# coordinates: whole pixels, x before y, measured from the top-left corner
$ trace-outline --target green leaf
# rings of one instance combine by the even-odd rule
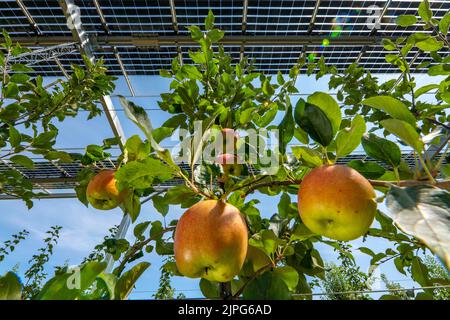
[[[106,267],[106,263],[104,262],[91,261],[82,265],[78,268],[72,269],[68,272],[56,275],[46,283],[36,298],[38,300],[74,300],[78,298],[84,290],[86,290],[92,285],[96,278]]]
[[[420,284],[422,287],[430,286],[428,271],[427,267],[424,265],[419,257],[415,256],[412,260],[411,269],[411,273],[413,280]]]
[[[448,33],[449,28],[450,24],[450,12],[449,12],[444,15],[444,17],[440,20],[439,25],[439,29],[442,34],[447,35]]]
[[[298,146],[294,146],[291,148],[294,156],[305,165],[314,168],[320,166],[323,164],[323,160],[321,154],[317,151],[310,148]]]
[[[286,111],[286,112],[285,116],[281,122],[278,127],[279,131],[280,139],[280,150],[283,155],[286,151],[286,148],[287,144],[291,141],[294,135],[294,129],[295,125],[293,116],[292,111],[292,107],[293,106],[289,105]]]
[[[431,84],[423,86],[416,90],[414,94],[415,98],[417,98],[426,93],[434,89],[438,89],[439,87],[439,85],[435,84]]]
[[[445,44],[441,41],[436,40],[436,38],[432,36],[429,36],[425,39],[420,41],[416,41],[415,45],[421,50],[427,52],[432,52],[440,50],[444,45]]]
[[[144,143],[138,135],[134,135],[128,139],[125,144],[124,153],[126,161],[126,162],[138,160],[142,160],[148,157],[149,153],[150,155],[151,148],[149,143]]]
[[[332,96],[326,93],[320,92],[316,92],[308,97],[307,102],[316,106],[320,108],[325,114],[329,120],[331,124],[332,128],[333,136],[336,134],[340,127],[342,117],[340,108],[338,104]]]
[[[283,218],[287,218],[288,216],[289,211],[289,207],[291,203],[291,199],[289,195],[287,193],[283,193],[280,198],[280,200],[278,204],[278,211],[279,215]]]
[[[219,283],[213,282],[210,281],[202,278],[200,281],[199,286],[201,291],[204,296],[205,297],[209,299],[216,299],[220,298],[220,288]]]
[[[302,241],[303,241],[312,237],[313,236],[317,235],[310,230],[302,223],[298,223],[295,227],[293,232],[290,238],[292,242],[293,241],[297,240]]]
[[[12,272],[7,272],[4,276],[0,277],[0,300],[21,300],[22,286],[20,280],[16,274]]]
[[[402,27],[406,27],[414,25],[417,21],[417,19],[415,15],[401,15],[396,18],[396,24]]]
[[[21,135],[19,131],[12,126],[10,126],[9,129],[9,141],[12,148],[14,148],[20,145],[21,141]]]
[[[448,231],[450,227],[450,192],[430,186],[416,186],[405,188],[393,186],[387,195],[387,200],[386,204],[390,211],[392,218],[397,226],[406,233],[414,236],[422,241],[436,254],[444,261],[448,269],[450,269],[450,234]]]
[[[157,211],[163,215],[163,216],[167,215],[169,209],[169,205],[165,202],[165,198],[161,196],[157,195],[152,197],[153,205]]]
[[[401,151],[397,144],[393,142],[386,139],[380,138],[373,134],[364,135],[362,141],[362,145],[368,156],[373,158],[387,163],[395,167],[399,166],[401,161]]]
[[[288,266],[282,266],[284,267],[279,267],[274,269],[273,272],[283,280],[289,289],[289,290],[293,291],[296,289],[299,279],[299,275],[297,271],[292,267]]]
[[[353,160],[349,162],[348,161],[347,166],[352,168],[356,170],[366,178],[369,179],[377,179],[384,175],[386,171],[387,170],[380,165],[375,162],[367,162],[360,160]]]
[[[360,103],[384,111],[392,117],[396,119],[403,120],[407,122],[413,126],[416,126],[416,120],[413,114],[409,110],[402,102],[395,98],[388,96],[375,96],[364,100]]]
[[[262,88],[263,93],[267,96],[272,96],[274,93],[274,89],[272,85],[271,84],[269,79],[265,79],[263,83]]]
[[[366,125],[364,119],[361,115],[356,115],[352,121],[350,128],[345,128],[339,131],[336,140],[336,157],[343,157],[351,153],[355,149],[356,149],[361,142],[361,139],[364,134],[366,130]]]
[[[408,123],[404,121],[395,119],[387,119],[380,122],[383,127],[391,133],[395,135],[399,138],[404,142],[413,148],[419,153],[423,152],[424,144],[419,135],[416,131],[415,128]]]
[[[259,126],[260,127],[265,127],[271,123],[275,118],[278,112],[276,105],[274,106],[271,105],[270,109],[265,112],[264,115],[253,120],[255,124]]]
[[[215,17],[212,11],[213,10],[209,10],[207,17],[205,19],[205,28],[206,30],[210,30],[214,28],[214,23]]]
[[[201,80],[203,77],[202,73],[198,70],[196,66],[192,65],[183,65],[181,68],[181,72],[183,73],[186,78],[196,80]]]
[[[115,289],[115,300],[126,300],[129,295],[133,289],[136,282],[145,271],[151,264],[147,262],[141,262],[123,274],[117,282]]]
[[[174,171],[168,166],[161,161],[153,158],[147,158],[143,160],[129,162],[121,167],[116,173],[115,176],[118,182],[119,189],[123,190],[128,187],[135,189],[145,189],[151,187],[156,179],[160,182],[168,180],[174,176]]]
[[[203,33],[199,27],[194,25],[190,26],[188,28],[191,34],[192,39],[196,41],[198,41],[203,38]]]
[[[32,169],[34,168],[34,163],[29,157],[22,155],[15,155],[11,157],[10,156],[9,160],[14,163],[17,164],[24,166],[25,168]]]
[[[218,29],[213,29],[207,33],[207,35],[211,42],[214,43],[218,42],[224,37],[225,33],[225,32]]]
[[[141,209],[141,204],[140,199],[137,195],[133,194],[130,194],[126,196],[124,200],[123,205],[125,211],[130,217],[133,223],[134,222],[135,222],[140,213]]]
[[[253,280],[248,284],[244,290],[243,295],[244,300],[288,300],[292,299],[289,289],[285,282],[280,275],[271,271],[269,271],[264,273],[259,277]]]
[[[430,8],[429,1],[427,0],[425,0],[421,2],[418,8],[418,12],[420,16],[425,22],[429,22],[432,18],[432,12]]]
[[[330,144],[334,137],[332,124],[330,120],[322,109],[316,106],[309,103],[305,103],[301,98],[296,106],[295,115],[295,119],[297,123],[313,140],[317,142],[323,146],[327,146]]]

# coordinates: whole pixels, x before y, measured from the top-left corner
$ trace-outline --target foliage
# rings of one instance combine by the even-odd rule
[[[65,152],[54,148],[58,132],[55,121],[63,121],[68,117],[75,117],[82,111],[86,111],[89,119],[98,115],[102,112],[98,105],[102,96],[111,92],[114,88],[113,77],[106,75],[106,69],[101,61],[93,63],[88,59],[84,59],[85,68],[72,64],[72,72],[68,80],[60,80],[48,85],[43,85],[43,78],[39,76],[33,78],[26,74],[33,70],[30,66],[17,62],[17,58],[30,50],[12,42],[8,34],[3,32],[4,42],[2,46],[4,50],[0,51],[0,147],[3,151],[0,155],[0,160],[10,160],[16,167],[30,169],[34,168],[32,155],[39,155],[50,161],[68,162],[79,159],[79,155]],[[16,170],[12,169],[0,172],[0,192],[17,197],[25,201],[29,209],[32,207],[32,198],[41,194],[34,191],[30,182]]]
[[[29,268],[25,271],[24,276],[25,282],[23,286],[23,290],[22,295],[23,299],[30,299],[37,295],[42,288],[42,282],[46,279],[47,275],[44,270],[45,266],[49,261],[54,252],[54,247],[57,245],[60,234],[62,227],[58,226],[53,226],[46,233],[48,236],[43,240],[45,245],[44,247],[38,249],[38,253],[33,255],[28,263],[30,264]]]
[[[175,290],[172,286],[171,282],[171,278],[175,275],[173,271],[168,267],[176,262],[170,257],[163,260],[163,264],[160,269],[161,274],[159,282],[159,287],[157,291],[153,296],[155,299],[162,300],[167,300],[175,298]],[[179,293],[176,298],[181,299],[185,298],[184,293]]]
[[[319,282],[320,288],[322,288],[327,295],[322,298],[329,300],[371,300],[370,295],[363,293],[353,293],[351,292],[364,291],[370,291],[373,280],[357,266],[351,253],[349,245],[341,244],[340,243],[339,252],[338,260],[340,261],[340,265],[338,265],[331,263],[325,265],[325,278]]]
[[[15,234],[14,233],[11,237],[12,239],[4,241],[2,247],[0,247],[0,263],[4,260],[6,256],[10,254],[15,250],[16,246],[20,244],[21,241],[25,240],[29,233],[27,230],[23,230]]]
[[[333,66],[327,66],[323,57],[316,61],[308,61],[302,56],[287,75],[268,76],[257,72],[252,62],[244,58],[235,63],[220,42],[225,33],[214,27],[214,17],[211,11],[206,17],[204,31],[197,26],[188,27],[192,38],[200,49],[188,51],[193,64],[181,63],[177,57],[173,59],[170,70],[161,70],[161,76],[170,78],[170,92],[161,94],[159,108],[172,116],[159,128],[153,128],[145,109],[122,97],[121,102],[127,116],[143,133],[129,138],[124,145],[115,176],[119,190],[128,190],[122,209],[135,222],[141,213],[142,204],[150,200],[161,215],[161,219],[145,220],[134,227],[135,242],[108,237],[77,270],[87,275],[88,281],[71,290],[65,285],[73,269],[59,270],[55,277],[49,280],[36,297],[40,299],[53,299],[60,292],[63,299],[126,299],[140,276],[150,265],[142,261],[125,272],[127,265],[154,251],[168,259],[163,268],[158,297],[173,297],[168,275],[180,275],[173,260],[173,232],[178,220],[166,224],[165,216],[175,206],[188,208],[202,199],[223,199],[237,207],[245,217],[249,233],[249,245],[264,256],[265,263],[260,265],[248,260],[238,275],[229,283],[219,284],[202,279],[199,286],[207,298],[282,299],[308,299],[312,289],[306,277],[319,281],[332,299],[368,299],[365,295],[338,296],[333,291],[364,290],[370,287],[369,279],[373,271],[383,263],[393,262],[398,271],[425,287],[449,281],[440,274],[436,279],[432,266],[425,263],[421,256],[430,250],[441,258],[448,269],[449,185],[443,163],[448,154],[448,110],[450,86],[449,56],[441,56],[437,50],[450,48],[447,38],[449,15],[440,21],[434,18],[426,0],[419,7],[419,21],[410,16],[397,17],[398,26],[407,26],[418,21],[435,32],[417,32],[405,38],[383,40],[383,47],[390,52],[385,58],[401,72],[401,78],[383,83],[355,63],[342,74]],[[385,239],[392,245],[383,252],[375,252],[366,246],[356,249],[370,257],[369,274],[362,273],[357,266],[347,244],[329,240],[308,230],[298,215],[297,203],[291,199],[298,193],[300,181],[311,169],[326,164],[333,164],[356,149],[360,144],[368,157],[348,164],[367,178],[379,193],[378,203],[386,201],[389,212],[377,212],[376,222],[362,240],[372,237]],[[245,136],[237,138],[237,144],[243,151],[243,163],[239,174],[226,172],[223,167],[202,157],[215,143],[214,129],[279,129],[279,149],[269,151],[269,158],[281,164],[272,168],[264,164],[258,147],[267,143],[255,141]],[[108,149],[118,141],[105,140],[103,146],[88,146],[81,160],[86,167],[79,176],[79,184],[76,189],[79,200],[88,206],[85,194],[87,183],[98,169],[96,162],[109,159]],[[318,91],[292,104],[291,95],[300,91],[296,81],[301,71],[319,78],[330,75],[329,88],[338,90],[337,101],[327,93]],[[416,68],[427,68],[430,76],[444,76],[437,82],[417,89],[412,67],[405,56],[414,48],[428,53],[436,65],[421,64]],[[187,133],[181,143],[186,154],[171,154],[170,150],[161,147],[160,143],[182,129]],[[341,266],[325,265],[316,246],[320,243],[339,251]],[[31,142],[38,138],[16,133],[17,122],[8,122],[6,140],[18,146],[17,141]],[[278,202],[277,212],[263,212],[258,200],[250,196],[255,191]],[[103,251],[110,253],[119,264],[111,274],[104,274]],[[411,166],[401,158],[401,146],[411,147],[415,163]],[[170,180],[180,183],[168,190],[158,190],[157,185]],[[434,289],[426,289],[414,299],[431,298]],[[430,102],[422,96],[433,89],[436,102]],[[49,120],[41,120],[43,128],[55,132]],[[110,80],[98,69],[97,74],[105,84]],[[32,196],[19,190],[15,193],[26,200]],[[24,158],[15,158],[22,165],[32,165]],[[102,85],[91,97],[110,88]],[[95,115],[97,111],[89,104],[83,106]],[[7,85],[5,91],[15,92],[14,85]],[[177,166],[180,158],[190,167]],[[8,285],[14,286],[14,278],[9,275]],[[46,144],[42,149],[51,150],[51,143]],[[249,155],[256,150],[257,159]]]

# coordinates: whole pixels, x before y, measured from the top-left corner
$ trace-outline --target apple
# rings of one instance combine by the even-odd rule
[[[93,177],[90,181],[88,185],[86,193],[89,203],[95,208],[101,210],[108,210],[112,209],[116,207],[123,202],[126,192],[126,191],[119,192],[119,191],[116,185],[115,172],[114,170],[103,170]]]
[[[223,152],[226,153],[232,151],[236,152],[237,150],[237,141],[239,140],[239,136],[238,132],[233,129],[229,128],[223,128],[221,131],[222,136],[223,140]]]
[[[242,172],[242,166],[238,163],[238,159],[236,155],[228,154],[224,153],[226,154],[221,154],[216,157],[215,162],[217,164],[221,165],[223,170],[223,174],[220,180],[225,183],[229,180],[229,175],[236,176],[240,176]]]
[[[346,166],[340,165],[326,165],[314,169],[304,178],[300,185],[298,196],[298,207],[300,216],[304,224],[312,231],[318,234],[332,239],[346,241],[355,239],[365,234],[368,230],[373,221],[377,209],[377,205],[375,199],[376,195],[374,190],[368,180],[355,170]]]
[[[176,265],[182,275],[192,278],[204,278],[211,281],[220,282],[230,281],[241,270],[247,254],[248,240],[247,226],[245,220],[237,208],[220,200],[205,200],[199,202],[187,210],[178,221],[174,237],[174,249]]]

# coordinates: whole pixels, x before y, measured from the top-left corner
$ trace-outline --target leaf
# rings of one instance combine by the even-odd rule
[[[345,128],[339,131],[336,140],[336,157],[342,157],[346,156],[351,153],[355,149],[356,149],[361,142],[361,139],[364,134],[366,130],[366,125],[364,119],[361,115],[356,115],[352,121],[350,128]]]
[[[283,218],[286,218],[288,215],[289,211],[289,207],[291,203],[291,199],[289,195],[287,193],[283,193],[280,198],[280,200],[278,204],[278,211],[279,215]]]
[[[432,36],[429,36],[425,39],[420,41],[416,41],[415,45],[421,50],[427,52],[432,52],[440,50],[444,45],[445,44],[441,41],[436,40],[436,38]]]
[[[36,298],[38,300],[74,300],[78,298],[83,291],[88,289],[92,285],[96,278],[106,267],[106,263],[104,262],[91,261],[80,266],[80,268],[70,269],[70,272],[66,272],[55,276],[46,283]]]
[[[150,144],[146,143],[144,143],[138,135],[134,135],[128,139],[127,140],[124,147],[124,151],[126,162],[138,160],[142,160],[146,158],[147,158],[150,153]]]
[[[391,133],[395,135],[399,138],[404,142],[413,148],[419,153],[423,152],[424,144],[419,135],[416,131],[415,128],[408,123],[404,121],[395,119],[387,119],[380,122],[383,127]]]
[[[307,102],[316,106],[320,108],[325,114],[331,123],[333,136],[336,134],[340,127],[342,117],[340,108],[338,104],[332,96],[326,93],[320,92],[316,92],[308,97]]]
[[[427,246],[445,262],[446,266],[450,269],[450,234],[448,231],[450,227],[450,192],[429,186],[416,186],[405,188],[393,186],[387,195],[387,206],[390,210],[392,218],[398,227],[406,233],[410,234],[424,242]]]
[[[207,17],[205,19],[205,28],[206,30],[210,30],[214,28],[214,23],[215,17],[212,11],[213,10],[209,10]]]
[[[387,170],[375,162],[367,162],[360,160],[351,160],[351,161],[347,163],[347,166],[354,169],[364,176],[367,179],[377,179],[384,175],[386,171]]]
[[[448,33],[449,28],[450,24],[450,12],[449,12],[444,15],[444,17],[440,20],[439,25],[439,29],[442,34],[447,35]]]
[[[432,18],[432,12],[430,8],[429,1],[427,0],[425,0],[421,2],[418,8],[418,12],[420,16],[425,22],[429,22]]]
[[[9,160],[14,163],[17,164],[24,166],[25,168],[32,169],[34,168],[34,163],[29,157],[22,155],[15,155],[11,157],[10,156]]]
[[[200,281],[199,286],[201,291],[204,296],[205,297],[209,299],[216,299],[220,298],[220,288],[219,283],[213,282],[210,281],[203,278]]]
[[[11,272],[7,272],[4,276],[0,277],[0,300],[21,300],[22,286],[21,282],[17,275],[15,273]]]
[[[402,27],[406,27],[414,25],[417,21],[417,19],[415,15],[401,15],[396,18],[396,24]]]
[[[125,188],[140,189],[145,189],[151,187],[156,178],[159,182],[168,180],[174,176],[174,172],[171,167],[168,166],[158,159],[151,158],[147,158],[143,160],[129,162],[121,167],[115,174],[115,178],[117,179],[119,190],[124,190]]]
[[[9,141],[12,148],[14,148],[20,145],[21,141],[21,135],[19,131],[12,126],[10,126],[9,129]]]
[[[296,289],[299,279],[299,275],[297,271],[292,267],[288,266],[282,266],[284,267],[279,267],[274,269],[273,272],[279,276],[285,283],[289,289],[289,290],[293,291]]]
[[[136,282],[143,273],[151,264],[147,262],[141,262],[122,275],[117,282],[115,289],[115,300],[126,300],[129,295],[133,289]]]
[[[243,299],[248,300],[291,300],[292,297],[287,286],[285,282],[280,275],[274,272],[269,271],[264,273],[259,277],[251,281],[246,287],[243,292]]]
[[[280,139],[280,150],[283,155],[286,151],[286,148],[287,144],[291,141],[294,135],[294,126],[295,128],[294,120],[292,112],[292,106],[289,105],[286,111],[286,112],[285,116],[281,122],[278,127],[279,131]]]
[[[203,77],[202,73],[198,70],[196,66],[192,65],[183,65],[181,68],[181,72],[183,73],[186,78],[196,80],[201,80]]]
[[[291,147],[293,155],[306,166],[314,168],[322,165],[323,164],[323,160],[320,153],[317,151],[310,148],[298,146],[293,146],[295,147]]]
[[[423,287],[430,286],[428,271],[427,267],[424,265],[419,257],[415,256],[412,260],[411,269],[411,273],[413,280],[420,284]]]
[[[194,25],[190,26],[188,28],[191,34],[192,39],[198,41],[203,38],[203,33],[199,27]]]
[[[167,215],[169,209],[169,205],[165,202],[165,198],[161,196],[157,195],[152,197],[153,205],[157,211],[163,215],[163,216]]]
[[[367,155],[373,158],[387,163],[395,167],[399,166],[401,161],[401,151],[397,144],[393,142],[383,138],[378,137],[372,133],[368,135],[364,135],[362,141],[362,145]]]
[[[324,112],[318,107],[309,103],[305,103],[304,101],[300,99],[296,106],[295,115],[295,119],[297,123],[313,140],[317,142],[323,146],[327,146],[330,144],[334,137],[332,124],[330,120]]]
[[[207,33],[207,35],[211,42],[214,43],[218,42],[224,37],[225,33],[224,31],[217,29],[213,29]]]
[[[389,96],[376,96],[363,100],[361,103],[369,106],[373,108],[381,110],[385,112],[395,119],[403,120],[407,122],[411,125],[415,127],[416,125],[416,120],[413,114],[409,110],[405,104],[399,100]]]
[[[415,98],[417,98],[426,93],[434,89],[438,89],[439,87],[439,85],[435,84],[428,84],[430,85],[426,85],[416,90],[414,94]]]
[[[125,198],[123,204],[124,210],[130,217],[132,222],[135,222],[140,213],[141,209],[141,205],[140,198],[136,195],[133,192],[132,194],[128,194]]]
[[[292,233],[290,238],[292,242],[293,241],[298,240],[303,241],[317,235],[310,230],[302,223],[298,223],[295,227],[293,233]]]

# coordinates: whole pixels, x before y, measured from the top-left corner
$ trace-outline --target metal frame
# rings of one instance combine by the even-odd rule
[[[119,138],[119,143],[121,148],[125,146],[126,139],[121,125],[110,96],[102,96],[102,103],[104,111],[112,130],[115,136]],[[85,55],[90,61],[95,61],[95,58],[91,44],[91,40],[84,29],[82,23],[77,24],[73,23],[72,35],[75,40],[79,42],[81,53]],[[131,223],[130,215],[124,214],[118,230],[115,236],[118,239],[125,237],[127,231]],[[67,20],[71,19],[68,7],[76,5],[73,0],[59,0],[59,3]],[[106,271],[111,271],[114,264],[114,260],[111,255],[106,256],[107,266]],[[132,93],[134,92],[130,86]]]

